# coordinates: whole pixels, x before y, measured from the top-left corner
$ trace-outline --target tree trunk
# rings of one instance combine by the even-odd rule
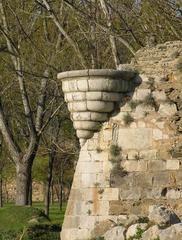
[[[27,164],[18,164],[16,167],[16,205],[23,206],[28,205],[29,191],[30,186],[31,166]]]
[[[53,161],[54,162],[55,155],[55,151],[54,146],[53,146],[49,155],[49,161],[48,172],[47,179],[45,187],[45,198],[44,202],[45,206],[45,213],[48,217],[49,216],[50,200],[50,191],[52,179]]]
[[[63,171],[61,167],[61,173],[59,182],[60,186],[60,199],[59,197],[60,201],[60,211],[62,211],[63,203]]]
[[[29,184],[30,182],[29,188],[29,192],[28,201],[28,205],[31,206],[32,206],[32,173],[30,173],[30,177]]]
[[[4,189],[5,195],[4,200],[7,204],[9,201],[9,194],[7,186],[7,183],[4,179]]]
[[[0,208],[4,207],[3,206],[3,192],[2,187],[3,189],[3,183],[1,175],[0,178]]]
[[[51,188],[51,205],[55,204],[54,203],[54,182],[52,177]]]

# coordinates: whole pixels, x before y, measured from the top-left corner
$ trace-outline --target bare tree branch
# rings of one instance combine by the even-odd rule
[[[14,66],[17,73],[17,77],[19,82],[20,90],[24,107],[25,115],[27,119],[28,126],[30,131],[31,137],[35,137],[35,128],[34,126],[32,113],[27,93],[23,75],[22,68],[21,60],[20,59],[19,54],[16,49],[18,49],[19,48],[14,46],[16,45],[11,43],[13,42],[6,36],[10,36],[8,34],[9,31],[5,12],[3,6],[3,0],[0,0],[0,8],[3,25],[6,39],[8,49],[10,52],[17,53],[16,56],[11,55],[11,58]]]
[[[56,15],[50,5],[47,1],[48,0],[42,0],[43,5],[44,5],[52,18],[53,21],[58,28],[61,34],[65,35],[64,36],[67,40],[71,46],[72,46],[80,60],[81,63],[84,68],[86,68],[86,65],[85,60],[77,44],[68,34],[63,28],[59,22],[59,21]],[[41,2],[37,0],[38,3],[42,3]]]
[[[21,155],[21,151],[19,147],[16,143],[9,129],[9,126],[7,126],[7,122],[4,114],[2,105],[1,100],[0,98],[0,130],[7,145],[11,155],[15,163],[17,163],[19,160]]]
[[[112,52],[116,68],[118,68],[119,64],[121,63],[119,55],[116,44],[116,41],[114,36],[110,34],[109,36]],[[112,26],[111,13],[110,13],[105,1],[106,0],[99,0],[100,2],[101,7],[104,13],[107,20],[107,25],[110,30],[112,29]]]
[[[65,103],[63,103],[56,108],[56,109],[47,120],[42,127],[39,132],[38,135],[41,135],[42,133],[49,123],[58,112],[63,105]]]
[[[47,69],[46,69],[44,73],[44,78],[42,78],[41,83],[41,87],[40,91],[41,91],[38,103],[36,118],[35,124],[36,126],[36,131],[39,132],[42,126],[42,125],[44,114],[45,106],[46,96],[47,80],[48,82],[49,73]]]
[[[102,29],[105,33],[114,37],[120,41],[135,57],[135,51],[133,47],[124,39],[112,29],[112,30],[107,27],[106,27],[100,23],[96,22],[98,21],[93,20],[98,27],[100,27],[100,29]],[[89,16],[82,11],[76,7],[68,1],[67,0],[63,0],[67,6],[68,6],[73,10],[75,11],[80,15],[87,19],[88,17]]]

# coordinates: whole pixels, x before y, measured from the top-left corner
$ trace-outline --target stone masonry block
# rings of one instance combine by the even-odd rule
[[[112,102],[95,101],[94,101],[87,101],[87,108],[89,111],[100,112],[111,112],[114,108],[114,103]]]
[[[160,103],[159,112],[162,116],[170,116],[174,115],[177,111],[176,105],[175,104],[163,103],[161,105]]]
[[[149,89],[138,89],[136,92],[136,96],[137,100],[142,100],[143,101],[145,97],[149,95],[151,92],[151,90]]]
[[[143,171],[147,171],[147,161],[141,160],[136,160],[132,161],[134,160],[128,160],[130,161],[125,161],[122,165],[127,172]]]
[[[156,89],[153,93],[153,95],[156,101],[166,101],[167,99],[166,95],[164,91],[156,91]]]
[[[166,168],[169,170],[179,170],[180,167],[179,160],[171,159],[172,160],[167,160],[166,163]]]
[[[103,162],[92,162],[94,161],[90,162],[82,162],[84,161],[80,162],[77,164],[77,168],[76,169],[77,173],[102,173],[103,171]]]
[[[78,89],[77,85],[77,81],[75,80],[71,80],[68,82],[69,86],[69,91],[72,92],[76,92],[77,90],[81,90],[82,92],[82,89]]]
[[[166,170],[166,161],[164,160],[158,160],[152,161],[152,160],[148,162],[148,170],[151,171],[161,171]]]
[[[153,173],[153,186],[159,187],[157,186],[162,186],[164,187],[169,186],[171,185],[171,181],[170,177],[171,177],[170,173],[167,171],[161,171]]]
[[[139,187],[135,187],[135,189],[130,188],[128,189],[120,189],[120,191],[119,196],[120,200],[139,200],[141,197],[141,188]]]
[[[152,145],[152,129],[148,128],[142,128],[144,129],[139,128],[141,129],[119,129],[119,137],[118,141],[119,147],[120,145],[122,149],[130,149],[143,150],[151,147]]]
[[[163,132],[159,129],[153,129],[153,136],[154,140],[159,140],[163,139]]]
[[[117,188],[104,188],[103,191],[103,193],[99,192],[99,199],[111,201],[109,200],[119,200],[119,189]],[[100,189],[97,191],[101,190],[103,189]]]
[[[181,198],[182,190],[178,189],[170,189],[168,190],[166,195],[167,199],[175,199],[173,200],[177,199],[180,199]]]
[[[87,92],[86,95],[87,100],[92,100],[90,101],[95,100],[101,100],[102,98],[102,92]]]
[[[84,79],[80,80],[77,80],[77,87],[79,91],[86,91],[84,92],[88,91],[88,80],[86,79],[82,80]]]
[[[147,160],[153,160],[157,159],[157,150],[153,149],[154,150],[148,150],[140,151],[140,155],[142,159]]]

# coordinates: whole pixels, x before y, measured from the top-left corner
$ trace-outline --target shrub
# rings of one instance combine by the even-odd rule
[[[132,114],[127,113],[127,114],[123,116],[123,120],[125,125],[129,126],[133,121],[134,123],[134,118],[130,115]]]
[[[110,153],[112,156],[116,156],[120,155],[121,149],[122,148],[117,145],[111,145],[110,148]]]
[[[28,227],[26,233],[25,238],[22,240],[48,240],[46,239],[59,240],[60,238],[60,233],[61,229],[60,225],[54,224],[35,224],[33,225]]]
[[[132,110],[136,109],[136,108],[141,102],[137,100],[132,100],[128,103],[129,105]]]
[[[8,240],[19,239],[22,234],[22,232],[18,231],[11,230],[7,231],[0,231],[0,240]]]
[[[123,177],[127,175],[128,174],[126,170],[122,167],[121,168],[120,163],[117,163],[116,165],[115,163],[111,171],[111,174],[116,175]]]
[[[151,93],[150,93],[144,98],[143,103],[145,106],[149,106],[154,107],[157,111],[158,107],[158,106],[155,99]]]
[[[136,234],[133,236],[128,238],[127,240],[134,240],[141,239],[143,234],[145,230],[142,229],[138,227],[137,230]]]

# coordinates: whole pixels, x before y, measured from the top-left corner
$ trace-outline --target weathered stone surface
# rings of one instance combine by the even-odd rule
[[[180,221],[180,220],[176,214],[171,210],[170,210],[163,206],[154,206],[150,208],[149,216],[149,220],[153,222],[158,225],[158,226],[162,228],[167,227],[173,224],[179,223]]]
[[[155,226],[149,228],[148,230],[143,233],[142,238],[141,240],[154,240],[158,238],[161,231],[157,225],[153,225]]]
[[[156,161],[151,161],[148,163],[148,167],[149,171],[159,171],[166,170],[166,161],[164,160],[154,160]]]
[[[166,163],[166,168],[169,170],[178,170],[180,168],[180,164],[179,160],[171,159],[173,160],[167,160]]]
[[[170,57],[173,51],[182,47],[182,43],[167,43],[150,49],[145,48],[136,53],[137,60],[130,65],[130,71],[136,70],[143,71],[143,81],[136,91],[131,91],[132,81],[115,76],[113,81],[111,71],[103,81],[101,75],[90,76],[89,70],[83,71],[83,77],[78,75],[82,72],[76,73],[76,82],[73,76],[68,74],[70,79],[68,84],[63,78],[63,87],[66,93],[65,99],[69,104],[72,119],[76,122],[76,127],[83,128],[82,121],[87,125],[87,121],[91,122],[89,131],[80,130],[78,135],[88,139],[82,147],[73,183],[72,189],[63,227],[63,231],[67,230],[62,240],[87,240],[97,235],[89,235],[95,227],[100,226],[97,236],[101,236],[112,227],[121,225],[134,231],[131,225],[145,222],[138,217],[141,215],[148,216],[148,208],[153,205],[162,205],[174,210],[180,217],[182,213],[182,164],[182,157],[180,144],[182,140],[180,133],[182,116],[181,76],[176,66],[178,58]],[[155,240],[164,230],[158,228],[170,225],[172,221],[165,216],[159,217],[155,226],[149,227],[153,224],[150,220],[148,224],[149,229],[143,235],[143,240]],[[111,144],[120,147],[120,156],[112,156],[110,149]],[[109,121],[102,125],[99,132],[94,134],[94,122],[102,122]],[[111,113],[105,108],[110,102],[112,106]],[[74,107],[83,108],[81,112],[74,112]],[[93,108],[88,110],[88,102]],[[120,172],[126,171],[125,177]],[[179,238],[172,234],[174,240]],[[108,219],[112,222],[113,226],[108,223]],[[130,115],[126,122],[126,114]],[[123,87],[120,95],[120,87]],[[131,217],[131,213],[137,215]],[[82,104],[78,104],[85,102],[86,106]],[[182,54],[181,49],[178,54]],[[69,91],[75,89],[73,93]],[[114,170],[117,174],[113,175]],[[163,236],[171,235],[168,233]],[[75,230],[83,230],[83,232]]]
[[[122,148],[123,149],[135,149],[140,150],[150,148],[152,145],[152,129],[148,128],[143,128],[145,129],[120,129],[119,132],[119,136],[118,143]]]
[[[181,240],[182,238],[182,223],[180,223],[178,224],[172,225],[172,226],[166,229],[161,231],[159,235],[159,239],[162,240]]]
[[[164,91],[157,91],[157,90],[153,92],[153,95],[156,101],[166,101],[167,97]]]
[[[107,231],[111,229],[114,225],[113,221],[112,221],[108,219],[103,221],[102,221],[97,224],[96,225],[94,229],[91,234],[92,236],[97,237],[104,235]]]
[[[110,112],[114,110],[114,103],[112,102],[96,101],[87,101],[87,110],[95,112],[103,112],[105,113]]]
[[[159,129],[153,129],[153,138],[156,140],[161,140],[163,137],[163,132]]]
[[[74,122],[73,124],[75,129],[78,130],[76,129],[83,130],[88,130],[92,131],[92,130],[94,131],[99,129],[100,127],[100,122],[90,121],[83,121],[85,122],[81,121],[74,121]]]
[[[125,230],[125,228],[121,226],[116,226],[118,227],[115,227],[105,233],[104,236],[105,240],[125,240],[124,234]]]
[[[175,104],[163,103],[161,105],[160,103],[159,112],[162,116],[170,116],[174,115],[177,111],[176,105]]]
[[[148,224],[146,223],[137,223],[135,224],[130,226],[128,229],[126,233],[126,237],[128,238],[133,237],[135,236],[138,230],[143,230],[143,231],[147,229]]]
[[[78,130],[76,131],[77,133],[78,138],[83,139],[91,138],[93,136],[94,132],[93,131],[85,130]]]

